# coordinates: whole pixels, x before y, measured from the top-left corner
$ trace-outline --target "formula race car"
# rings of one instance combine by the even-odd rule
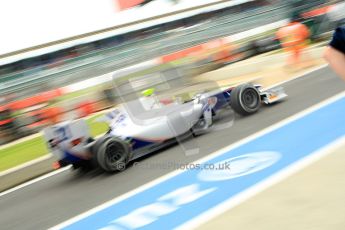
[[[260,85],[243,84],[236,87],[223,90],[217,90],[195,95],[191,100],[187,101],[174,100],[169,103],[158,101],[155,96],[149,95],[120,105],[104,116],[101,120],[109,123],[109,131],[100,138],[94,139],[90,134],[86,122],[82,120],[67,121],[44,129],[44,135],[50,149],[58,159],[58,166],[64,166],[70,164],[75,168],[100,168],[108,172],[123,170],[128,162],[140,157],[158,150],[177,141],[177,139],[204,133],[213,125],[213,119],[222,109],[231,108],[240,115],[249,115],[257,112],[262,104],[271,104],[281,100],[287,96],[282,87],[267,90],[263,90]]]

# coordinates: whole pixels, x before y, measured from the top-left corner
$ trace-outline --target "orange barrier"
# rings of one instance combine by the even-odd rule
[[[0,110],[5,108],[15,110],[27,108],[38,104],[47,102],[59,96],[63,95],[63,91],[60,89],[57,89],[53,90],[41,93],[31,97],[20,100],[18,100],[2,106],[1,105]]]
[[[302,17],[305,18],[309,18],[318,16],[323,15],[331,11],[335,6],[336,5],[329,5],[331,6],[327,6],[312,10],[302,14]]]
[[[144,0],[115,0],[115,4],[118,6],[120,10],[124,10],[138,5],[146,1]]]
[[[200,52],[204,50],[203,45],[198,45],[196,46],[195,46],[179,51],[161,57],[161,63],[166,63],[177,60],[183,58],[184,58],[193,53]]]
[[[31,128],[48,125],[56,124],[62,121],[62,116],[63,118],[64,111],[62,108],[58,107],[48,107],[50,108],[46,108],[34,111],[29,113],[30,116],[36,116],[40,120],[29,125],[27,126],[30,128]]]
[[[77,105],[76,110],[77,108],[78,112],[79,118],[85,117],[89,115],[90,115],[95,112],[95,107],[93,102],[89,101],[84,101],[86,102],[83,102]]]
[[[192,57],[198,59],[202,59],[207,57],[211,57],[212,61],[216,61],[228,59],[231,55],[231,51],[233,50],[233,45],[228,43],[222,39],[215,39],[208,42],[198,45],[170,54],[161,57],[160,60],[161,63],[166,63],[178,60],[184,58],[188,57]]]

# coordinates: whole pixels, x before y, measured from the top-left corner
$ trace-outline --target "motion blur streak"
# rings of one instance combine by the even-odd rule
[[[249,142],[234,148],[229,147],[201,161],[215,164],[228,160],[235,170],[243,175],[233,180],[232,171],[214,172],[209,172],[194,170],[188,170],[165,180],[123,200],[116,199],[105,204],[101,208],[97,208],[79,216],[57,227],[66,227],[66,229],[85,229],[112,228],[117,229],[139,227],[147,229],[160,229],[163,225],[169,229],[175,228],[214,207],[230,199],[256,184],[309,156],[315,154],[320,149],[345,136],[345,126],[342,125],[345,119],[342,115],[345,111],[345,92],[344,92],[277,125],[276,128],[256,137]],[[189,188],[193,185],[193,189],[189,190],[196,198],[186,199],[188,201],[179,203],[178,191]],[[177,195],[166,203],[168,209],[160,209],[163,197],[167,197],[169,193]],[[238,157],[245,159],[235,165]],[[257,161],[251,155],[259,154]],[[246,175],[246,170],[250,170],[252,174]],[[278,160],[279,152],[282,158]],[[253,166],[259,168],[253,171]],[[253,153],[246,155],[240,155],[245,153]],[[133,221],[134,217],[139,222]],[[274,152],[264,152],[268,150]],[[314,135],[319,133],[323,135]]]

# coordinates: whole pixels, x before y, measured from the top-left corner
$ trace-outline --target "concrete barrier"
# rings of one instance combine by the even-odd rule
[[[53,171],[53,169],[52,165],[55,160],[50,154],[47,158],[40,161],[38,161],[28,164],[24,167],[20,167],[19,169],[9,171],[0,176],[1,183],[0,184],[0,192],[4,191],[13,187],[42,175],[47,173]]]

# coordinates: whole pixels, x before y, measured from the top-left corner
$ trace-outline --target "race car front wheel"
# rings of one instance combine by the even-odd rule
[[[100,144],[97,151],[96,152],[95,159],[97,162],[100,168],[108,172],[112,172],[121,171],[125,169],[129,159],[130,155],[130,149],[129,144],[117,138],[113,137],[109,137],[109,138],[104,139],[104,142]]]
[[[261,105],[261,98],[259,93],[257,89],[251,84],[246,83],[248,84],[243,84],[236,87],[231,91],[230,100],[231,106],[234,110],[236,112],[241,115],[248,115],[254,113],[258,111]]]

